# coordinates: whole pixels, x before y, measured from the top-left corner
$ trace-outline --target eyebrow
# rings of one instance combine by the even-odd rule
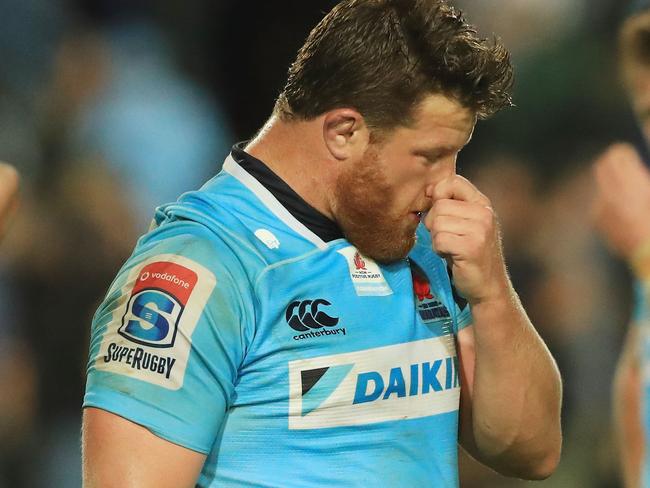
[[[444,146],[440,147],[431,149],[417,149],[412,152],[416,155],[422,156],[428,159],[435,159],[440,156],[458,152],[465,146],[459,148],[454,146]]]

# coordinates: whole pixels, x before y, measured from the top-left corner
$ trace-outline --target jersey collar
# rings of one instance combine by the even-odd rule
[[[265,205],[294,230],[313,242],[319,247],[326,247],[326,243],[344,237],[343,232],[337,224],[310,205],[264,163],[243,150],[245,143],[241,142],[233,146],[231,153],[224,164],[224,169],[255,193]]]

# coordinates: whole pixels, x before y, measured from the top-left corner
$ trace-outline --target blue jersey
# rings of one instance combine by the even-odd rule
[[[642,391],[641,400],[641,406],[642,424],[645,435],[645,445],[650,447],[650,337],[650,315],[648,307],[648,291],[645,285],[637,281],[634,288],[635,295],[632,319],[639,329],[639,339],[638,350],[641,372]],[[646,488],[650,487],[650,452],[646,447],[645,452],[645,458],[642,470],[642,481],[641,485]]]
[[[207,455],[198,486],[314,487],[333,486],[453,487],[458,486],[457,449],[460,384],[455,338],[458,330],[472,323],[468,306],[455,294],[444,261],[432,251],[429,233],[420,225],[417,242],[407,259],[383,266],[364,256],[342,237],[327,242],[294,216],[261,182],[229,155],[222,171],[201,189],[157,210],[155,228],[139,240],[134,252],[119,273],[94,317],[85,405],[108,410],[141,425],[162,438]]]

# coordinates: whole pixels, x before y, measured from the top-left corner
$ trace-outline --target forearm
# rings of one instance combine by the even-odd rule
[[[475,361],[472,400],[472,435],[477,454],[483,461],[502,473],[527,478],[545,478],[554,470],[559,458],[561,442],[560,412],[561,400],[561,381],[555,362],[525,313],[514,290],[509,288],[497,299],[473,305]]]

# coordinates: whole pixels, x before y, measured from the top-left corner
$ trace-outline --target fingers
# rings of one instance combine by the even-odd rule
[[[491,220],[494,214],[493,208],[489,205],[471,203],[458,200],[445,199],[436,201],[427,214],[433,216],[443,215],[470,219]]]
[[[487,205],[472,203],[456,200],[445,199],[436,201],[426,216],[424,222],[425,227],[432,233],[441,231],[450,232],[460,235],[466,235],[477,230],[489,231],[494,225],[495,215],[491,207]]]
[[[433,194],[434,203],[424,219],[424,224],[431,233],[435,248],[438,253],[459,255],[466,251],[467,243],[462,239],[456,238],[470,238],[470,242],[481,246],[485,240],[485,236],[490,235],[495,227],[495,216],[489,201],[473,184],[463,177],[455,175],[444,180],[435,187]]]
[[[453,260],[461,257],[468,259],[478,254],[481,244],[480,242],[469,239],[465,236],[447,232],[438,232],[434,235],[432,235],[432,243],[436,253],[442,256],[451,256]]]
[[[459,175],[453,175],[437,184],[434,188],[431,196],[434,202],[446,199],[463,201],[471,203],[476,203],[484,205],[490,205],[489,199],[484,195],[467,179]]]
[[[471,239],[480,246],[484,244],[486,235],[489,236],[494,226],[494,216],[489,212],[482,215],[478,214],[466,216],[434,215],[434,214],[428,215],[425,224],[428,227],[437,252],[455,254],[462,253],[463,248],[448,248],[442,244],[447,243],[446,236],[452,236]],[[443,240],[438,244],[436,244],[439,238]],[[451,253],[452,249],[456,252]]]

